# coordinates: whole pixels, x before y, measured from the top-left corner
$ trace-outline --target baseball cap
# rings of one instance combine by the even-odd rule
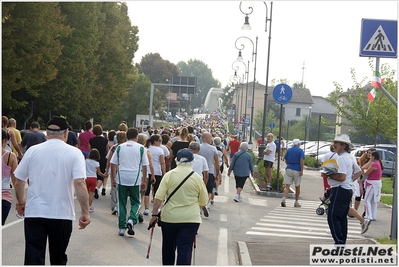
[[[58,116],[53,116],[51,120],[49,120],[47,124],[46,129],[52,131],[61,131],[65,130],[69,128],[69,124],[67,123],[66,119]],[[56,127],[57,125],[58,127],[58,128]]]
[[[298,139],[294,139],[293,141],[293,145],[296,145],[300,144],[300,140]]]
[[[189,149],[186,148],[179,150],[177,154],[176,160],[181,163],[188,162],[190,162],[194,160],[193,152]]]

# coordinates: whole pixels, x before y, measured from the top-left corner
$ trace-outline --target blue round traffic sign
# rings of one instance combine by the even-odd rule
[[[269,125],[272,130],[275,126],[275,125],[273,122],[269,124]]]
[[[275,86],[273,90],[273,97],[275,101],[279,104],[285,104],[289,102],[290,102],[291,99],[293,94],[292,89],[289,85],[285,84],[279,84]]]

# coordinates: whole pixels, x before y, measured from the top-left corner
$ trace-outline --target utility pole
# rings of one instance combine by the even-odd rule
[[[304,83],[304,70],[306,69],[305,66],[305,62],[303,62],[302,73],[302,77],[301,88],[305,88]]]

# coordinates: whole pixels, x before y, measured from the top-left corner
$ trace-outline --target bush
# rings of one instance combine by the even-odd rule
[[[258,159],[256,155],[254,154],[252,150],[248,150],[248,152],[252,157],[254,164],[255,165],[257,165]]]
[[[315,157],[307,156],[306,155],[304,162],[304,164],[305,166],[317,168],[320,167],[320,164]]]
[[[264,166],[263,161],[259,161],[258,167],[258,171],[261,175],[266,183],[268,182],[266,174],[266,170]],[[272,171],[272,180],[271,184],[272,188],[277,189],[277,168],[276,170],[273,166]],[[283,189],[283,183],[284,177],[281,171],[280,170],[279,181],[279,190],[282,191]]]

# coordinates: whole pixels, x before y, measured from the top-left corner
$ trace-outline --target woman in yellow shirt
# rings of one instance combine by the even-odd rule
[[[176,162],[178,166],[165,174],[155,195],[152,216],[150,220],[150,226],[158,222],[158,211],[163,201],[167,199],[172,193],[189,174],[189,177],[162,208],[161,224],[162,236],[162,265],[190,265],[192,252],[193,243],[201,222],[200,209],[208,203],[208,193],[201,176],[193,171],[191,167],[194,159],[192,151],[188,149],[182,149],[177,153]],[[177,247],[177,260],[175,254]]]

